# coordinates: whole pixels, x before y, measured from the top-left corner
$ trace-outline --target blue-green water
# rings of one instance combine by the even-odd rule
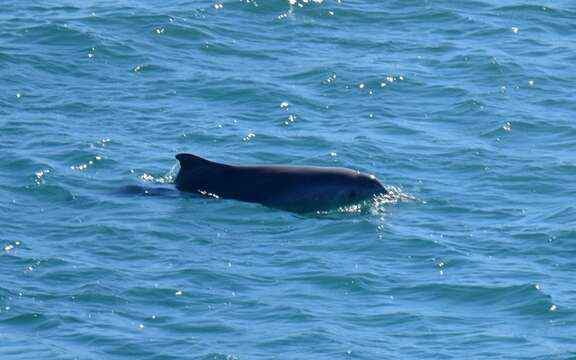
[[[381,1],[223,1],[24,1],[2,1],[0,24],[0,358],[11,359],[564,359],[576,356],[576,204],[576,3],[571,0]],[[145,197],[117,194],[125,185],[153,185],[175,174],[174,153],[191,152],[220,162],[344,166],[376,174],[383,182],[417,198],[357,213],[341,212],[318,216],[298,215],[252,204],[171,194]]]

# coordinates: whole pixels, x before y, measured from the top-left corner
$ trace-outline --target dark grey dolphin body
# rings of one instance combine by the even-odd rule
[[[383,186],[374,176],[343,168],[319,167],[301,167],[276,165],[266,166],[237,166],[222,164],[210,161],[191,154],[182,153],[175,156],[180,161],[180,170],[175,180],[176,187],[181,191],[204,194],[226,199],[233,199],[242,201],[259,203],[266,206],[296,212],[311,212],[328,210],[369,200],[378,194],[385,194],[386,190]]]

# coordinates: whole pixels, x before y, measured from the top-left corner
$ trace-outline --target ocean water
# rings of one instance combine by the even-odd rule
[[[576,70],[576,1],[462,0],[340,0],[146,1],[4,0],[0,12],[0,359],[567,359],[576,357]],[[173,191],[155,197],[122,193],[127,186],[154,186],[169,182],[177,170],[174,154],[188,152],[226,163],[343,166],[375,174],[387,186],[417,199],[374,205],[365,210],[302,215],[234,201],[193,197]]]

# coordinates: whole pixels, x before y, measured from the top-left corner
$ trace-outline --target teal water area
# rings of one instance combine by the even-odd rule
[[[0,24],[0,359],[564,359],[576,357],[576,259],[576,71],[576,4],[572,1],[424,1],[303,0],[185,1],[3,1]],[[303,215],[230,200],[194,197],[171,192],[157,196],[117,194],[125,186],[167,186],[176,171],[175,153],[189,152],[224,163],[342,166],[374,174],[387,185],[417,200],[385,203],[365,210]]]

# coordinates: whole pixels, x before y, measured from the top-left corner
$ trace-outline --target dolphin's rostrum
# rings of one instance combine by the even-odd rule
[[[270,207],[290,211],[303,213],[328,210],[369,200],[379,194],[386,194],[386,190],[380,182],[373,176],[345,168],[269,165],[234,166],[213,162],[191,154],[181,153],[176,155],[176,159],[180,161],[180,170],[175,180],[176,187],[181,191],[211,195],[215,197],[258,203]]]

